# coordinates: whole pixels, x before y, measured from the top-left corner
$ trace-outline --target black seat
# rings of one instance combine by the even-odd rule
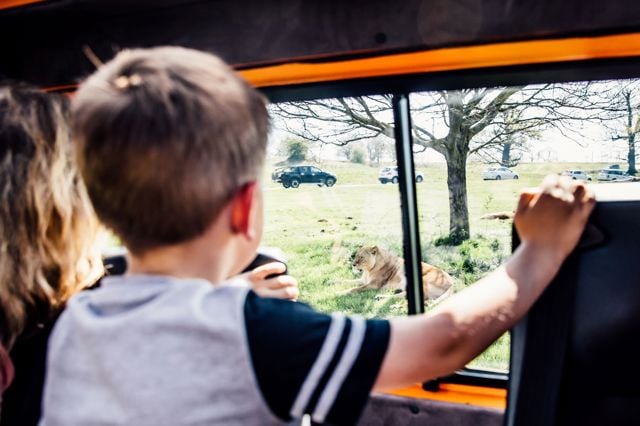
[[[640,424],[640,311],[640,196],[639,183],[603,185],[598,195],[599,201],[581,245],[567,261],[554,281],[526,317],[512,330],[512,354],[507,413],[504,420],[507,425],[636,425]]]
[[[45,327],[35,329],[19,338],[10,352],[10,356],[14,365],[15,373],[14,380],[2,397],[2,410],[0,422],[0,426],[24,426],[37,425],[40,417],[42,396],[46,362],[47,341],[55,320],[51,320]]]

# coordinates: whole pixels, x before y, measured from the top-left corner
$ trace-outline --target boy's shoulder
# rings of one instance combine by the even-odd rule
[[[182,278],[165,275],[137,274],[128,274],[126,275],[116,275],[103,277],[96,286],[79,293],[75,297],[85,297],[90,298],[103,297],[114,294],[128,294],[132,295],[139,294],[155,293],[159,294],[173,292],[180,293],[217,294],[246,293],[249,288],[249,282],[241,278],[236,278],[214,285],[208,280],[197,278]]]
[[[207,280],[156,275],[122,275],[104,277],[98,286],[89,290],[82,291],[71,298],[63,316],[73,315],[114,321],[120,318],[124,320],[158,318],[170,316],[186,315],[201,319],[208,317],[220,317],[224,312],[235,317],[241,314],[244,301],[249,290],[248,284],[241,280],[230,281],[215,286]]]

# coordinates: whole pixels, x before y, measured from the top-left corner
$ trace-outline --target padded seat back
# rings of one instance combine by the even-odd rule
[[[640,286],[640,183],[626,184],[598,185],[598,203],[581,244],[564,265],[558,276],[525,318],[512,330],[512,356],[506,425],[640,425]]]

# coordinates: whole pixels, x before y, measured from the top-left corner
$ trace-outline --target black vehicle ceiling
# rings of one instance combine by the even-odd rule
[[[82,50],[86,45],[102,60],[108,60],[121,48],[172,44],[213,51],[238,68],[295,61],[319,61],[338,58],[376,55],[393,52],[423,50],[450,46],[557,37],[631,32],[640,30],[640,2],[633,0],[516,0],[405,0],[398,2],[379,0],[248,0],[242,1],[218,0],[198,1],[176,0],[151,1],[99,0],[61,0],[40,2],[0,11],[0,78],[24,79],[44,86],[51,86],[75,83],[94,68]]]

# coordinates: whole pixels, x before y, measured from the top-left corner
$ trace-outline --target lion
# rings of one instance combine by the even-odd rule
[[[350,293],[371,289],[390,289],[403,294],[406,290],[406,280],[404,270],[404,260],[393,254],[375,245],[361,247],[356,253],[353,264],[354,269],[362,272],[361,280],[354,280],[362,284],[348,291]],[[425,300],[434,300],[448,297],[453,292],[453,278],[445,271],[422,261],[422,277]]]
[[[515,213],[514,211],[502,211],[498,212],[488,213],[480,217],[480,219],[485,220],[513,220]]]

